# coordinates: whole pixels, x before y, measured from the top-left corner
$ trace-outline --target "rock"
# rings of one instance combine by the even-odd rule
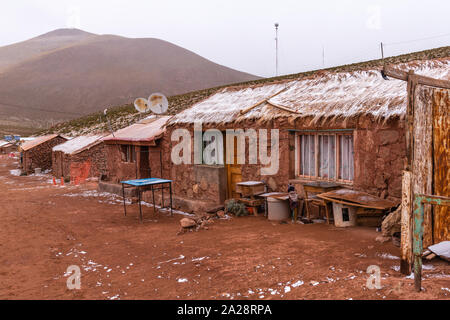
[[[391,240],[391,237],[379,236],[377,237],[376,237],[375,241],[382,243],[383,243],[387,242]]]
[[[192,188],[192,189],[194,193],[198,193],[199,191],[199,185],[198,184],[194,184]]]
[[[221,218],[225,217],[225,212],[223,210],[219,210],[217,213],[217,215],[220,219]]]
[[[208,183],[206,179],[204,178],[202,178],[200,182],[200,187],[203,191],[207,191],[208,189]]]
[[[399,232],[401,229],[401,224],[400,226],[401,218],[401,206],[399,206],[396,210],[390,213],[383,221],[381,226],[382,232],[382,236],[384,237],[388,237],[392,236],[395,232]]]
[[[197,225],[196,221],[190,218],[182,218],[180,221],[180,225],[184,228],[191,228],[196,226]]]

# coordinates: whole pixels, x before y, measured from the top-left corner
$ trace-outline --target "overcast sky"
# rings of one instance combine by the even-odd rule
[[[174,43],[222,65],[261,76],[275,76],[275,36],[274,23],[279,22],[279,74],[286,74],[372,59],[380,57],[380,41],[386,43],[385,50],[386,56],[450,45],[450,0],[436,1],[432,0],[346,1],[321,0],[305,1],[295,0],[187,0],[183,1],[125,0],[16,0],[0,2],[0,46],[22,41],[58,28],[75,27],[98,34],[114,34],[129,37],[154,37]],[[323,48],[326,57],[323,62]]]

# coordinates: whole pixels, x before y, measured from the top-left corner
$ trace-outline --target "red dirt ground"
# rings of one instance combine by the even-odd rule
[[[172,217],[162,212],[155,215],[150,207],[144,207],[144,223],[140,224],[137,218],[137,206],[128,207],[128,215],[124,216],[120,198],[98,194],[94,183],[77,186],[52,186],[50,175],[19,177],[10,174],[10,170],[17,168],[17,161],[2,157],[0,161],[0,187],[2,194],[0,201],[0,299],[401,299],[450,299],[450,265],[438,258],[426,263],[423,282],[424,292],[418,293],[413,290],[413,281],[393,269],[399,267],[399,249],[391,243],[380,244],[374,240],[378,233],[372,228],[339,228],[323,224],[283,224],[271,222],[263,217],[245,217],[216,220],[208,229],[177,235],[182,215],[176,214]],[[68,265],[78,265],[81,269],[81,290],[67,290],[65,273]],[[378,265],[382,271],[381,290],[370,290],[365,286],[368,276],[366,270],[369,265]],[[292,286],[301,279],[302,285]]]

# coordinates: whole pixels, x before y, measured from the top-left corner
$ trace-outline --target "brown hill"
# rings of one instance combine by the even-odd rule
[[[91,33],[76,29],[59,29],[22,42],[0,47],[0,73],[17,64],[25,61],[31,58],[38,57],[43,54],[68,46],[78,43],[96,35]]]
[[[32,121],[69,119],[114,105],[119,105],[131,102],[137,97],[146,97],[157,90],[169,96],[186,92],[238,82],[258,79],[258,77],[216,64],[190,51],[165,41],[151,38],[134,39],[110,35],[95,35],[78,30],[60,29],[24,42],[5,47],[0,47],[0,118],[11,115]]]

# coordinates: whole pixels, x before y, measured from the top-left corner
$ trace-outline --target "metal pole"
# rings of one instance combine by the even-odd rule
[[[276,76],[278,76],[278,28],[279,24],[277,23],[275,23],[275,27],[276,35],[275,39],[276,45]]]
[[[139,204],[140,216],[140,221],[142,224],[143,220],[142,212],[141,203],[141,193],[140,189],[141,190],[139,186],[137,187],[138,191]]]
[[[380,46],[382,59],[384,59],[384,53],[383,44],[384,43],[380,42]]]
[[[169,182],[170,190],[170,206],[171,216],[173,216],[172,207],[172,182]]]
[[[122,192],[123,196],[124,210],[124,214],[126,217],[126,209],[125,196],[124,185],[122,182]]]

